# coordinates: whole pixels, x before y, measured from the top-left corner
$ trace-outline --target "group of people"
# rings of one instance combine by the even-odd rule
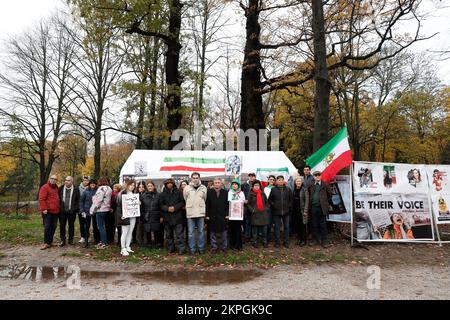
[[[317,171],[312,174],[309,166],[303,169],[304,176],[296,177],[293,187],[287,186],[284,176],[269,176],[267,184],[256,179],[255,173],[250,173],[246,182],[242,184],[237,177],[226,188],[221,178],[215,178],[209,188],[202,183],[200,173],[192,172],[190,181],[182,181],[178,187],[173,179],[165,179],[162,192],[158,192],[157,187],[153,181],[139,182],[127,180],[124,186],[116,184],[111,188],[107,177],[96,180],[85,177],[79,187],[74,186],[73,177],[67,177],[62,186],[58,188],[56,175],[52,175],[47,184],[41,187],[39,194],[39,203],[44,225],[44,250],[51,248],[58,221],[60,225],[60,246],[74,243],[75,220],[78,215],[81,235],[80,243],[85,247],[89,246],[90,231],[92,223],[94,242],[97,249],[103,249],[114,243],[116,229],[122,256],[127,256],[134,251],[130,248],[132,243],[153,248],[161,248],[165,245],[170,253],[187,254],[205,253],[208,242],[212,253],[243,249],[244,241],[256,247],[263,246],[267,248],[270,241],[274,241],[275,248],[282,246],[289,247],[290,233],[297,233],[298,245],[303,246],[307,244],[309,230],[314,238],[309,245],[319,244],[327,248],[327,228],[326,219],[331,199],[331,192],[328,184],[321,179],[321,172]],[[124,194],[139,194],[140,217],[125,217],[122,204]],[[244,212],[242,220],[230,219],[230,202],[241,202]],[[65,236],[68,224],[68,237]]]

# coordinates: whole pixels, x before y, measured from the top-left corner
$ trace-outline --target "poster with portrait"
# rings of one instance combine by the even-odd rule
[[[429,189],[426,169],[425,165],[386,163],[362,162],[354,161],[353,180],[355,192],[374,193],[380,194],[387,193],[422,193],[427,194]]]
[[[139,194],[123,194],[122,197],[122,217],[127,218],[140,217],[140,207]]]
[[[229,220],[234,221],[243,221],[244,213],[244,202],[242,201],[237,200],[233,200],[229,202]]]
[[[429,185],[431,194],[450,194],[450,181],[449,183],[450,175],[450,165],[427,165],[426,167]]]
[[[350,175],[337,175],[330,184],[332,186],[332,190],[333,194],[332,199],[333,206],[331,206],[331,210],[329,215],[327,217],[327,221],[334,222],[351,223],[351,203],[352,199],[350,179]]]
[[[427,165],[426,167],[431,198],[432,204],[433,213],[437,224],[450,224],[450,213],[449,209],[450,205],[450,181],[449,183],[450,165]]]
[[[241,175],[243,162],[242,161],[242,156],[234,155],[232,155],[227,157],[226,162],[226,166],[225,170],[227,176],[232,176]]]
[[[148,173],[147,168],[147,162],[145,161],[134,162],[135,166],[135,176],[138,177],[146,177]]]
[[[355,215],[357,230],[357,237],[358,241],[395,241],[434,240],[434,235],[428,194],[379,194],[359,193],[355,195]]]

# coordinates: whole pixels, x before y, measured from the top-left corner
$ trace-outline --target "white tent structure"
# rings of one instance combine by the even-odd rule
[[[169,150],[134,150],[123,166],[120,173],[120,181],[122,182],[129,177],[138,180],[146,180],[151,179],[159,183],[165,179],[176,176],[186,176],[195,171],[199,172],[202,178],[206,178],[219,177],[224,178],[235,176],[230,172],[226,173],[226,168],[233,167],[232,163],[240,163],[240,176],[246,178],[248,173],[264,170],[266,172],[282,169],[290,176],[296,176],[298,173],[295,167],[283,151],[191,151]]]

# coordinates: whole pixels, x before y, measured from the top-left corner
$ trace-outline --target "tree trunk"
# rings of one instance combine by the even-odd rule
[[[259,22],[260,5],[260,0],[250,0],[248,6],[245,11],[246,21],[246,40],[241,79],[241,112],[240,129],[247,130],[251,128],[256,130],[265,129],[265,125],[263,109],[262,96],[259,91],[262,87],[261,80],[261,73],[260,66],[261,62],[260,51],[260,36],[261,28]]]
[[[325,24],[322,0],[312,0],[312,19],[313,41],[314,52],[315,74],[314,78],[315,84],[315,105],[314,126],[313,147],[313,151],[316,151],[328,141],[329,119],[329,99],[331,87],[328,75],[326,56]]]
[[[181,85],[182,81],[179,72],[179,68],[180,52],[182,47],[179,40],[181,23],[181,10],[183,6],[179,0],[172,0],[170,5],[169,24],[169,40],[166,41],[167,48],[166,57],[166,74],[167,94],[165,103],[168,111],[167,124],[167,128],[171,132],[179,128],[182,120],[181,107]],[[171,149],[179,142],[169,140],[169,149]]]
[[[155,132],[155,127],[154,125],[157,106],[156,102],[157,94],[157,82],[158,60],[160,42],[158,38],[154,38],[154,45],[152,51],[152,58],[150,75],[151,79],[150,81],[151,87],[150,105],[149,130],[149,138],[147,143],[148,149],[154,149],[156,144],[154,136]]]

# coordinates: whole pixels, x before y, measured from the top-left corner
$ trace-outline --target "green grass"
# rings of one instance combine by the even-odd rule
[[[0,202],[16,202],[17,200],[17,195],[11,194],[7,195],[4,195],[0,196]],[[36,199],[36,195],[21,195],[19,200],[20,202],[35,201]]]
[[[73,251],[74,252],[66,252],[61,254],[61,256],[66,257],[82,257],[83,255],[82,253]]]
[[[12,215],[8,215],[0,214],[0,242],[6,242],[15,245],[21,244],[24,245],[28,245],[39,244],[43,242],[43,225],[41,215],[37,214],[32,214],[27,216],[19,215],[20,216]]]
[[[0,259],[6,257],[6,254],[5,254],[1,252],[0,253]]]

